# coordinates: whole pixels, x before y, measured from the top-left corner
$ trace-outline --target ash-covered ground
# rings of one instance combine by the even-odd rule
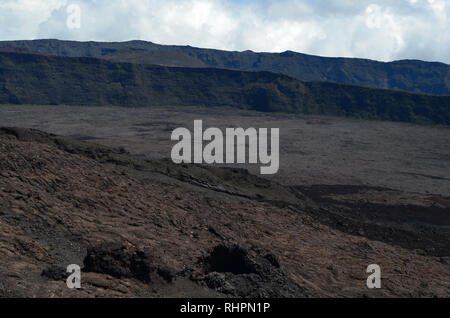
[[[280,171],[273,179],[279,182],[290,185],[355,185],[385,187],[413,192],[438,194],[450,196],[450,127],[435,127],[389,122],[373,121],[328,117],[295,116],[283,114],[271,114],[220,108],[138,108],[104,107],[28,106],[0,106],[0,127],[8,126],[30,128],[114,147],[123,147],[133,154],[150,158],[169,158],[174,142],[170,141],[171,132],[178,127],[186,127],[192,131],[194,120],[202,119],[205,127],[217,127],[222,129],[230,127],[249,127],[280,128]],[[259,166],[242,166],[254,173],[259,173]]]

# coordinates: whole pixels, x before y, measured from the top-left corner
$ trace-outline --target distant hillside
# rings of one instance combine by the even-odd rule
[[[144,64],[150,64],[175,67],[207,67],[207,65],[195,58],[178,51],[160,49],[152,51],[130,48],[132,49],[124,49],[101,57],[109,61]]]
[[[12,47],[61,56],[106,58],[115,61],[175,66],[196,67],[206,66],[247,71],[267,71],[291,76],[304,81],[325,81],[346,84],[379,88],[395,89],[441,95],[450,95],[450,66],[442,63],[434,63],[415,60],[406,60],[386,63],[362,59],[318,57],[289,51],[278,54],[274,53],[234,52],[196,48],[185,46],[165,46],[143,41],[135,41],[116,43],[81,42],[50,40],[37,40],[33,41],[18,41],[0,42],[0,47]]]
[[[87,58],[72,58],[9,52],[0,52],[0,104],[42,104],[147,106],[166,105],[181,106],[192,105],[215,106],[226,106],[270,112],[280,112],[333,115],[421,123],[450,124],[450,96],[439,96],[427,95],[318,82],[306,83],[287,76],[266,72],[246,72],[209,68],[173,68],[159,66],[109,62],[101,59]]]

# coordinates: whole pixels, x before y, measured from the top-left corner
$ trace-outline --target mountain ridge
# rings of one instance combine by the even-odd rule
[[[288,76],[269,72],[247,72],[224,69],[172,67],[140,64],[110,62],[103,59],[81,57],[75,58],[12,52],[0,52],[0,103],[5,104],[76,105],[101,106],[105,105],[126,106],[224,106],[268,112],[282,112],[298,114],[330,115],[420,123],[443,124],[450,125],[450,96],[438,96],[320,82],[303,82]]]
[[[31,51],[71,57],[87,57],[106,58],[112,54],[131,49],[138,49],[149,52],[170,52],[178,55],[179,59],[173,66],[198,67],[201,63],[211,67],[224,68],[245,71],[267,71],[290,76],[303,81],[323,81],[360,86],[401,90],[439,95],[450,95],[450,66],[440,62],[428,62],[412,59],[389,62],[383,62],[366,59],[333,57],[323,57],[288,51],[280,53],[258,53],[251,51],[225,51],[213,49],[205,49],[188,46],[162,45],[149,42],[136,40],[124,42],[93,42],[62,41],[54,39],[45,40],[15,41],[6,41],[0,42],[0,47],[19,48],[24,48]],[[116,61],[126,62],[137,58],[131,53]],[[168,64],[154,59],[151,64]],[[138,58],[135,62],[140,63],[145,62],[145,58]],[[160,54],[161,59],[165,59],[165,54]]]

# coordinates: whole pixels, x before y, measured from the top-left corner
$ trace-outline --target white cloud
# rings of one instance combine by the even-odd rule
[[[0,37],[3,39],[15,39],[19,36],[26,38],[30,38],[38,33],[40,24],[50,19],[53,11],[58,9],[66,5],[66,0],[51,0],[47,1],[25,0],[17,0],[13,1],[7,0],[0,0]]]
[[[428,0],[428,2],[432,10],[438,19],[439,19],[444,22],[446,22],[447,18],[447,14],[446,9],[447,6],[445,0]]]
[[[1,40],[44,38],[55,38],[77,40],[120,41],[138,39],[164,44],[176,44],[232,50],[246,50],[278,52],[290,50],[319,55],[357,57],[387,60],[410,58],[442,61],[450,64],[450,28],[449,21],[450,7],[447,0],[268,0],[88,0],[0,0],[0,36]],[[77,3],[81,8],[81,29],[71,29],[67,28],[67,5]]]

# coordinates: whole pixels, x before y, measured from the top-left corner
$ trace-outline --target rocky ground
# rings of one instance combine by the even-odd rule
[[[183,108],[165,107],[151,108],[48,106],[0,106],[0,127],[9,126],[36,129],[85,141],[89,141],[112,147],[123,147],[132,154],[147,158],[158,159],[169,158],[174,143],[170,140],[171,132],[178,127],[186,127],[192,131],[194,120],[202,119],[205,127],[217,127],[223,129],[230,127],[259,127],[280,129],[280,171],[272,179],[282,184],[311,186],[319,184],[336,185],[351,185],[390,188],[410,192],[450,196],[450,146],[450,128],[445,126],[423,126],[381,121],[369,121],[335,117],[295,116],[287,114],[262,113],[223,108],[207,108],[193,107]],[[259,165],[242,166],[255,174],[259,174]]]
[[[0,296],[15,297],[450,297],[450,199],[442,195],[402,191],[370,186],[283,185],[272,180],[261,179],[242,169],[176,165],[167,160],[146,158],[131,155],[126,151],[32,130],[4,128],[0,130]],[[69,290],[65,283],[65,269],[70,263],[82,266],[82,290]],[[366,286],[368,264],[379,264],[382,269],[382,290],[369,290]]]

